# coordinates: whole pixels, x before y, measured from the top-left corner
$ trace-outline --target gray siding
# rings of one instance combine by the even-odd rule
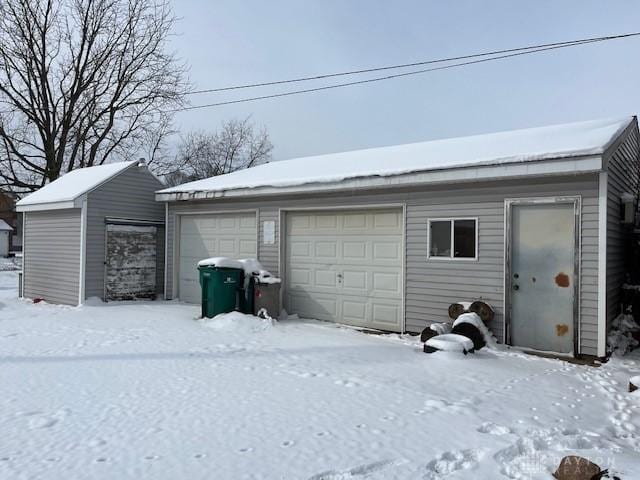
[[[622,223],[622,204],[620,196],[625,192],[638,195],[640,162],[638,157],[639,147],[637,124],[634,122],[621,144],[612,152],[607,165],[608,176],[607,195],[607,245],[606,310],[607,324],[620,313],[621,303],[621,287],[625,280],[624,235],[624,227]]]
[[[261,229],[263,220],[276,220],[278,225],[279,209],[302,207],[317,207],[406,204],[406,283],[405,287],[406,327],[409,332],[418,332],[428,324],[445,320],[449,303],[460,300],[483,299],[496,307],[497,317],[491,327],[499,338],[503,339],[504,239],[504,199],[516,197],[582,195],[582,242],[581,325],[582,353],[596,355],[597,323],[598,184],[596,174],[563,178],[539,180],[491,182],[407,189],[392,189],[344,194],[267,197],[257,200],[224,200],[170,202],[168,225],[169,238],[167,280],[169,297],[173,296],[173,244],[175,215],[188,212],[228,211],[258,208]],[[479,217],[479,258],[478,262],[427,261],[427,218],[452,216]],[[262,233],[260,229],[259,252],[261,262],[274,273],[278,271],[279,247],[262,245]]]
[[[140,167],[134,166],[124,171],[88,194],[87,203],[87,228],[86,239],[87,245],[85,283],[85,297],[104,297],[105,225],[105,217],[111,217],[142,220],[160,221],[164,222],[165,209],[163,204],[155,201],[154,192],[163,187],[162,183],[151,174],[146,167]],[[164,271],[164,228],[158,228],[158,252],[157,279],[158,294],[163,292]]]
[[[81,231],[81,209],[66,209],[25,213],[25,229],[23,233],[23,239],[25,247],[24,262],[24,296],[28,298],[42,298],[47,302],[60,304],[77,305],[79,297],[80,259]]]

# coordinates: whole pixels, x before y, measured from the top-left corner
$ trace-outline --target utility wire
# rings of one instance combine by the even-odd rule
[[[185,107],[169,111],[168,113],[187,111],[250,102],[259,100],[283,97],[327,90],[350,86],[377,82],[397,78],[460,67],[526,55],[535,53],[581,45],[603,41],[599,39],[589,39],[566,44],[541,48],[474,60],[437,67],[430,68],[361,80],[336,84],[325,86],[291,91],[274,94],[251,97],[234,100]],[[639,34],[629,34],[634,36]]]
[[[190,95],[219,92],[260,87],[294,83],[367,73],[433,64],[473,59],[474,58],[485,57],[532,50],[537,51],[551,47],[568,47],[586,43],[607,41],[609,40],[626,38],[640,35],[640,31],[626,34],[587,38],[575,40],[535,45],[493,51],[454,57],[401,64],[356,70],[311,76],[268,82],[246,84],[216,88],[197,90],[187,93]]]

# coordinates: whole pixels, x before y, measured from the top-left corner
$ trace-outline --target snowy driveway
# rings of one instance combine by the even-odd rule
[[[175,303],[148,303],[70,308],[16,301],[16,272],[0,272],[0,478],[10,479],[325,479],[446,479],[551,478],[549,471],[567,453],[577,453],[622,473],[625,479],[640,478],[640,396],[626,393],[625,383],[631,373],[640,374],[640,360],[617,360],[597,369],[525,356],[518,353],[482,351],[470,357],[441,353],[425,356],[413,340],[394,336],[375,337],[321,323],[292,321],[265,328],[250,322],[208,328],[194,319],[199,309]]]

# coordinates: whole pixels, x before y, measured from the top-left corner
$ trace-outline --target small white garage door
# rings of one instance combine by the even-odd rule
[[[243,213],[207,215],[181,215],[180,220],[179,253],[178,258],[178,295],[180,300],[191,303],[200,303],[201,298],[197,267],[197,262],[205,258],[220,256],[238,259],[252,257],[257,257],[257,221],[255,212]]]
[[[379,210],[303,212],[288,213],[286,217],[286,292],[285,305],[288,310],[307,318],[313,318],[353,325],[395,331],[402,330],[403,306],[403,284],[402,280],[403,264],[403,231],[402,210]]]

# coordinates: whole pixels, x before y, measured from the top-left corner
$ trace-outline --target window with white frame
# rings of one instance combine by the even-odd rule
[[[428,219],[428,258],[439,259],[448,259],[473,260],[477,259],[477,219],[473,218],[454,218],[450,219]]]

